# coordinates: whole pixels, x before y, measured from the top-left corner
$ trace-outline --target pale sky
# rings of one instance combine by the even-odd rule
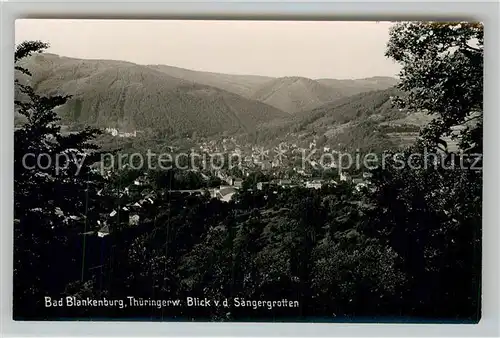
[[[267,21],[199,21],[106,20],[20,19],[16,21],[15,40],[16,44],[26,40],[41,40],[52,45],[47,52],[76,58],[124,60],[140,64],[161,64],[197,70],[236,74],[250,74],[272,76],[302,76],[312,78],[328,78],[347,79],[377,76],[396,76],[400,67],[384,56],[389,28],[392,24],[388,22],[331,22]]]

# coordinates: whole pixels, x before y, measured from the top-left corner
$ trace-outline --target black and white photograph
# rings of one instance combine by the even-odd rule
[[[483,23],[457,21],[317,21],[20,19],[15,22],[14,79],[14,129],[13,320],[20,321],[300,322],[317,323],[476,323],[481,319],[483,151]]]

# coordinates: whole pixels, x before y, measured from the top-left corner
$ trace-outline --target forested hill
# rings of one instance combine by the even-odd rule
[[[256,132],[249,133],[245,136],[248,141],[259,143],[273,142],[277,140],[288,139],[298,143],[303,139],[306,143],[313,139],[321,138],[325,145],[343,149],[381,149],[395,148],[413,142],[418,132],[422,126],[429,122],[429,118],[425,114],[408,112],[394,107],[393,101],[394,97],[404,97],[404,93],[394,87],[386,89],[361,93],[336,100],[315,109],[298,112],[286,122],[268,124],[263,128]]]
[[[276,119],[286,118],[288,114],[276,108],[257,101],[248,99],[221,89],[174,77],[148,67],[120,61],[94,60],[84,60],[61,57],[49,54],[41,54],[30,58],[25,65],[33,74],[31,82],[37,92],[44,94],[59,94],[72,95],[71,99],[58,111],[65,121],[92,124],[101,127],[119,127],[123,129],[143,129],[150,128],[174,132],[180,136],[195,133],[208,135],[224,132],[248,131],[254,129],[260,124]]]
[[[190,81],[197,83],[214,87],[228,91],[245,97],[250,98],[258,87],[274,79],[272,77],[253,75],[242,75],[228,74],[209,72],[198,71],[165,65],[149,65],[150,68],[160,71],[170,76]]]
[[[293,113],[299,111],[313,108],[342,97],[342,92],[337,88],[322,84],[309,78],[299,77],[281,77],[268,82],[258,88],[253,95],[252,98],[263,102],[285,111]]]
[[[399,117],[399,109],[394,108],[392,98],[405,94],[394,87],[386,89],[366,92],[339,99],[308,111],[303,111],[297,114],[297,119],[304,128],[314,128],[326,125],[330,125],[346,123],[351,121],[369,118],[376,119],[389,119]]]
[[[356,94],[389,88],[397,84],[397,80],[389,77],[375,77],[367,79],[346,80],[328,79],[313,80],[309,78],[294,76],[289,76],[271,80],[257,88],[252,97],[257,100],[264,102],[285,111],[292,113],[314,109],[322,106],[338,99],[345,98]]]
[[[63,122],[89,124],[100,127],[115,127],[125,130],[140,130],[151,129],[181,136],[194,134],[209,136],[224,132],[228,134],[253,132],[262,129],[262,125],[288,124],[298,120],[290,116],[296,113],[303,117],[302,111],[317,108],[338,99],[348,99],[347,95],[387,87],[395,83],[396,79],[380,77],[356,80],[342,80],[326,79],[316,80],[300,77],[275,78],[250,75],[236,75],[202,72],[161,65],[140,65],[123,61],[78,59],[43,53],[23,60],[22,65],[29,69],[33,75],[29,80],[39,94],[63,94],[72,96],[68,103],[57,110],[63,118]],[[18,78],[28,80],[22,74],[17,74]]]

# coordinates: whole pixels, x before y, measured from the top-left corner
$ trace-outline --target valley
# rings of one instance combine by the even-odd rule
[[[71,95],[71,99],[57,110],[63,123],[75,129],[85,125],[115,129],[123,135],[139,131],[141,138],[152,140],[159,138],[174,140],[191,138],[216,139],[231,136],[245,143],[273,146],[283,141],[292,140],[307,144],[314,140],[319,140],[331,147],[343,149],[367,148],[386,149],[411,143],[420,127],[430,120],[423,114],[408,114],[392,107],[391,97],[402,94],[394,88],[398,79],[385,77],[350,80],[326,79],[312,79],[294,76],[278,78],[253,75],[237,75],[203,72],[164,65],[140,65],[125,61],[76,59],[47,53],[27,57],[23,64],[32,74],[31,82],[38,93],[46,95]],[[23,74],[16,74],[18,80],[29,81]],[[17,118],[15,123],[23,121]]]

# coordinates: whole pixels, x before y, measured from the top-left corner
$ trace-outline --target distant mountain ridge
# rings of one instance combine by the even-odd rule
[[[318,79],[317,81],[322,84],[330,86],[336,88],[344,97],[353,95],[368,91],[381,90],[387,89],[397,85],[399,81],[395,78],[391,77],[376,76],[374,77],[367,78],[350,80],[346,79],[341,80],[333,79]]]
[[[73,98],[58,111],[65,121],[91,124],[103,127],[108,126],[130,129],[146,129],[163,130],[177,135],[231,133],[251,132],[269,124],[277,123],[282,124],[296,119],[291,115],[306,116],[315,109],[340,99],[350,100],[346,96],[382,88],[388,88],[397,83],[397,79],[382,77],[355,80],[313,79],[295,76],[276,78],[252,75],[237,75],[203,72],[163,65],[140,65],[125,61],[79,59],[45,53],[35,55],[25,60],[25,65],[34,75],[29,79],[18,73],[16,77],[31,82],[37,92],[45,94],[70,94]]]
[[[256,75],[238,75],[196,71],[177,67],[162,65],[150,65],[149,67],[163,72],[171,76],[190,81],[219,88],[245,97],[263,102],[286,112],[293,113],[300,111],[312,109],[334,100],[363,92],[386,89],[395,86],[398,82],[397,78],[379,76],[361,79],[346,80],[328,79],[314,79],[298,76],[273,77]]]
[[[268,105],[213,87],[174,77],[146,66],[121,61],[99,60],[85,60],[61,57],[50,54],[38,54],[28,60],[26,66],[33,73],[33,78],[29,79],[38,92],[48,94],[68,94],[73,96],[69,102],[59,110],[62,116],[66,121],[88,123],[100,126],[119,126],[126,129],[141,129],[145,128],[160,129],[180,135],[190,134],[195,132],[205,135],[224,132],[231,133],[252,130],[262,123],[277,119],[286,118],[288,114]]]
[[[186,80],[205,85],[216,87],[248,98],[255,92],[255,88],[273,79],[272,77],[261,76],[257,75],[238,75],[208,72],[190,70],[178,67],[163,65],[147,65],[151,68],[162,72],[166,74],[177,78]]]

